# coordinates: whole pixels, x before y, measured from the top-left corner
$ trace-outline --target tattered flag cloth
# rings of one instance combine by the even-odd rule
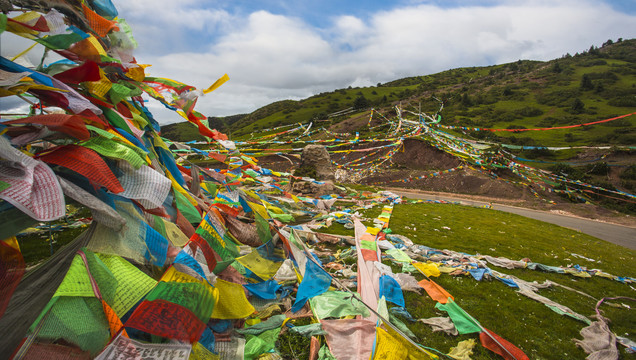
[[[50,221],[63,217],[66,211],[63,193],[55,174],[47,165],[40,161],[29,157],[12,147],[6,139],[0,136],[0,156],[5,160],[0,160],[0,181],[9,185],[0,191],[0,197],[33,218],[40,221]]]

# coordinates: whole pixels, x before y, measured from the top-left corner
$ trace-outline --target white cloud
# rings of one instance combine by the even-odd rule
[[[285,99],[300,99],[321,92],[349,86],[366,86],[408,76],[424,75],[462,66],[481,66],[514,61],[518,59],[549,60],[567,53],[581,52],[608,39],[629,38],[636,34],[636,16],[621,13],[597,1],[565,0],[536,0],[488,1],[486,6],[442,6],[414,1],[410,5],[377,12],[364,18],[349,14],[331,18],[326,27],[317,28],[301,18],[280,15],[261,10],[246,14],[215,9],[212,0],[137,0],[133,1],[115,0],[121,17],[127,19],[140,46],[135,53],[139,62],[153,65],[148,71],[151,75],[175,79],[204,89],[226,72],[231,80],[214,92],[199,99],[197,110],[209,116],[218,116],[249,112],[274,101]],[[173,122],[180,117],[156,116],[160,122]]]

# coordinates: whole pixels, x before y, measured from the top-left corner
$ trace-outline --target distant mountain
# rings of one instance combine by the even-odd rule
[[[267,105],[249,114],[210,118],[210,126],[228,134],[234,139],[240,139],[250,133],[287,124],[323,121],[321,125],[336,131],[364,131],[371,107],[388,118],[395,116],[395,106],[399,105],[401,109],[432,114],[437,112],[443,101],[442,124],[474,128],[539,128],[591,122],[630,113],[636,112],[636,39],[615,41],[609,40],[599,47],[593,46],[582,52],[545,62],[524,60],[494,66],[458,68],[435,74],[399,79],[372,87],[339,89],[315,95],[303,100],[284,100]],[[521,145],[557,146],[580,145],[636,145],[636,115],[602,125],[546,132],[498,133],[479,131],[463,131],[462,136]],[[200,140],[196,127],[185,122],[162,126],[162,136],[179,141]]]

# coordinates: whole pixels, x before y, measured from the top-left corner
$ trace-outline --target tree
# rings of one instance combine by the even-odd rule
[[[369,105],[369,103],[367,99],[362,95],[360,95],[354,100],[353,105],[354,109],[359,110],[361,110],[367,108]]]
[[[581,81],[580,87],[584,90],[591,90],[594,88],[594,84],[593,84],[591,79],[589,75],[588,74],[584,74]]]
[[[579,98],[575,98],[572,103],[571,108],[572,113],[576,114],[580,114],[584,112],[585,110],[585,105]]]

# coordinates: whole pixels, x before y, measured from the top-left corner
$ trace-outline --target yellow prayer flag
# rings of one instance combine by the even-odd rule
[[[441,272],[438,267],[435,263],[429,263],[413,262],[413,266],[421,272],[428,277],[437,277],[441,275]]]
[[[208,88],[204,90],[203,91],[204,94],[207,94],[215,90],[223,84],[229,80],[229,76],[226,74],[225,74],[220,78],[213,84]]]
[[[249,302],[246,297],[244,289],[242,285],[225,281],[221,279],[217,279],[215,286],[219,291],[219,299],[212,313],[212,318],[219,319],[238,319],[245,318],[254,313],[255,309]]]

